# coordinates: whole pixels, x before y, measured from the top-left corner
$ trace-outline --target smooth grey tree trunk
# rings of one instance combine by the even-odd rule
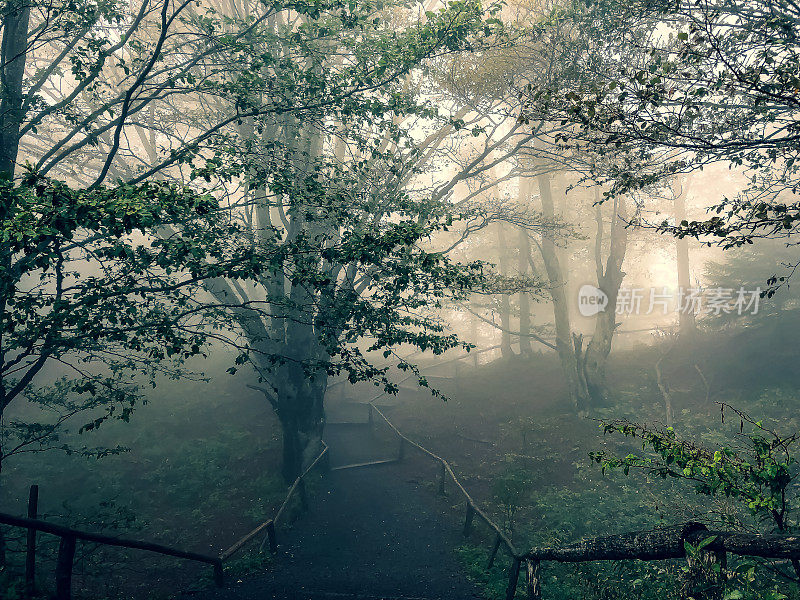
[[[511,343],[511,310],[509,294],[500,294],[500,301],[501,341],[501,356],[504,358],[512,357],[514,354]],[[499,264],[501,276],[508,276],[508,249],[504,226],[502,222],[496,223],[498,244]]]
[[[566,279],[562,270],[558,255],[554,232],[546,229],[542,235],[541,252],[550,287],[549,291],[552,299],[556,334],[556,348],[566,381],[570,400],[579,411],[585,409],[589,399],[585,379],[579,365],[579,358],[576,354],[576,343],[580,344],[581,339],[573,337],[570,320],[568,299],[566,293]],[[552,220],[555,216],[550,175],[538,175],[536,179],[539,187],[543,217]]]
[[[520,353],[529,355],[533,352],[530,335],[531,327],[531,306],[529,293],[523,289],[519,294],[519,311]],[[531,248],[528,231],[523,227],[519,227],[518,232],[518,272],[519,276],[526,276],[529,271]],[[518,201],[521,206],[530,204],[532,183],[531,178],[520,178]]]
[[[30,12],[29,4],[23,0],[10,0],[5,6],[2,12],[2,23],[3,35],[0,44],[0,178],[13,179],[19,151],[19,136],[21,124],[24,117],[22,110],[24,69],[27,56],[27,47]],[[0,379],[0,419],[10,399],[6,395],[6,382]],[[0,246],[0,265],[7,270],[10,266],[11,257],[8,248]],[[0,569],[6,564],[6,548],[4,531],[0,530]],[[6,293],[0,290],[0,313],[5,311]],[[0,210],[4,216],[9,207],[0,205]],[[0,466],[3,459],[3,450],[0,445]],[[0,361],[4,360],[4,356],[0,352]]]
[[[28,31],[30,15],[29,3],[22,0],[10,0],[6,5],[2,14],[3,35],[0,50],[0,177],[13,178],[19,147],[19,132],[24,116],[22,112],[23,96],[23,81],[27,52]]]
[[[691,287],[688,242],[687,238],[676,238],[677,283],[679,288],[686,292]],[[696,316],[693,311],[679,311],[679,334],[684,341],[693,339],[697,333]],[[686,199],[688,192],[688,183],[684,182],[676,192],[674,203],[674,213],[677,226],[686,219]]]
[[[615,309],[619,290],[625,275],[622,269],[627,247],[628,231],[626,227],[627,213],[627,202],[625,197],[614,199],[610,235],[610,246],[604,268],[602,257],[603,225],[602,204],[596,204],[596,219],[597,227],[595,245],[595,260],[598,286],[608,297],[608,304],[605,310],[596,315],[595,330],[591,341],[588,345],[582,362],[590,400],[597,405],[607,400],[606,363],[611,350],[613,338],[617,326]],[[599,190],[596,189],[595,202],[599,201]]]
[[[288,370],[287,377],[277,386],[278,392],[277,414],[282,427],[283,449],[282,474],[286,483],[292,483],[321,452],[325,423],[324,398],[327,381],[327,373],[318,373],[313,377],[308,377],[303,369],[293,365]]]

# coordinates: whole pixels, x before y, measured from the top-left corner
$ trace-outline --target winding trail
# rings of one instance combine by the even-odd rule
[[[278,528],[278,557],[268,572],[231,583],[225,589],[204,591],[191,597],[206,600],[323,600],[327,599],[360,600],[477,600],[481,597],[476,587],[467,580],[455,556],[454,549],[462,540],[458,518],[446,500],[436,496],[435,466],[416,452],[408,452],[403,462],[329,472],[311,496],[309,512],[302,515],[291,528]],[[326,436],[331,451],[331,467],[396,456],[396,445],[362,427],[331,424]]]

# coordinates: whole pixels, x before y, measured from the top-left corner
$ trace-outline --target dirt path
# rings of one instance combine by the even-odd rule
[[[448,502],[436,497],[435,472],[432,464],[416,453],[409,453],[402,463],[330,472],[312,498],[309,511],[290,528],[278,528],[279,554],[271,570],[264,574],[233,583],[226,589],[209,591],[192,596],[201,600],[342,599],[413,599],[467,600],[480,598],[477,588],[467,581],[454,555],[454,548],[461,542],[458,519]],[[397,450],[383,438],[376,438],[364,427],[331,426],[327,437],[331,452],[332,466],[392,456]]]

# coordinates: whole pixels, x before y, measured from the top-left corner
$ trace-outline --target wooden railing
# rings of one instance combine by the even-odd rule
[[[328,448],[323,441],[323,450],[309,466],[292,484],[275,516],[255,528],[218,556],[213,556],[190,552],[159,544],[87,532],[56,524],[34,518],[38,501],[38,486],[32,486],[29,502],[28,517],[24,518],[0,512],[0,524],[24,528],[28,530],[26,551],[26,569],[25,574],[26,592],[30,597],[34,594],[36,543],[36,531],[60,537],[60,541],[56,565],[55,578],[56,587],[55,600],[71,600],[72,575],[77,540],[106,545],[146,551],[212,565],[215,585],[223,586],[223,564],[262,532],[266,532],[266,540],[272,553],[277,552],[275,526],[284,514],[289,503],[295,493],[299,493],[301,507],[305,510],[308,505],[305,481],[314,468],[321,463],[327,465]]]
[[[465,498],[465,515],[463,533],[465,537],[469,536],[476,515],[489,529],[494,535],[494,542],[486,569],[491,569],[495,561],[497,553],[501,546],[505,549],[512,559],[512,563],[509,573],[509,582],[507,590],[507,599],[513,598],[516,592],[521,562],[524,558],[501,528],[481,509],[458,478],[451,466],[446,460],[408,437],[399,430],[377,406],[370,402],[368,406],[370,415],[369,422],[373,421],[373,411],[379,415],[389,428],[400,439],[399,454],[399,459],[405,455],[405,445],[411,446],[440,464],[438,487],[440,495],[445,493],[446,482],[449,476],[459,493]]]
[[[274,517],[259,525],[237,541],[219,556],[222,561],[228,560],[239,551],[250,541],[256,537],[265,530],[271,553],[277,553],[277,545],[275,527],[283,515],[288,504],[293,495],[298,491],[302,509],[308,509],[308,501],[305,480],[318,464],[323,463],[327,471],[328,466],[328,446],[323,442],[323,450],[301,475],[297,477],[290,488],[283,502]]]
[[[448,477],[465,500],[464,537],[470,535],[475,516],[488,527],[494,538],[486,569],[492,568],[501,545],[511,558],[505,600],[513,600],[518,589],[520,572],[525,566],[527,595],[530,600],[541,600],[541,580],[540,571],[542,562],[585,562],[615,560],[659,560],[687,558],[686,543],[696,545],[704,540],[703,553],[711,553],[724,567],[727,553],[773,559],[800,559],[800,536],[756,535],[710,531],[702,524],[694,523],[640,532],[594,538],[570,545],[535,548],[521,553],[499,526],[479,507],[446,460],[403,434],[373,402],[387,393],[383,392],[366,402],[369,411],[368,420],[363,425],[374,426],[374,414],[378,415],[399,439],[398,458],[336,467],[341,469],[396,462],[404,458],[407,447],[414,448],[440,464],[438,491],[444,495]],[[277,552],[276,525],[285,513],[292,497],[298,493],[302,509],[308,509],[306,478],[320,463],[329,471],[328,448],[323,441],[323,450],[301,475],[296,478],[275,515],[246,534],[218,556],[209,556],[151,543],[86,532],[36,519],[37,487],[32,485],[27,519],[0,512],[0,523],[27,529],[26,588],[32,593],[35,565],[36,531],[61,537],[56,568],[56,600],[69,600],[76,539],[108,545],[148,551],[208,564],[213,567],[215,584],[223,585],[223,564],[263,532],[271,553]],[[457,362],[471,356],[467,355],[428,367],[430,368]]]
[[[687,543],[698,548],[703,541],[701,554],[711,556],[711,562],[717,562],[724,573],[728,554],[774,559],[800,559],[800,536],[747,534],[711,531],[704,525],[693,522],[678,526],[657,528],[652,530],[593,538],[570,545],[534,548],[526,552],[519,552],[511,541],[474,501],[447,461],[402,433],[377,406],[369,402],[369,423],[373,422],[373,412],[377,413],[400,441],[398,460],[403,458],[406,445],[415,448],[441,465],[439,476],[439,493],[444,494],[448,475],[465,499],[464,537],[469,536],[475,514],[486,524],[495,537],[486,570],[493,566],[498,550],[502,544],[511,558],[505,600],[513,600],[518,589],[520,572],[524,565],[527,596],[530,600],[541,600],[541,563],[547,561],[572,563],[617,560],[661,560],[687,558]],[[716,597],[711,593],[708,598]]]
[[[29,531],[38,531],[61,537],[60,541],[55,575],[56,583],[56,600],[66,600],[70,599],[73,564],[77,540],[133,549],[137,549],[209,564],[213,566],[215,582],[222,586],[222,562],[220,558],[181,550],[154,543],[126,539],[83,531],[37,519],[18,517],[0,512],[0,523],[7,525],[25,528]],[[34,556],[29,547],[27,562]]]

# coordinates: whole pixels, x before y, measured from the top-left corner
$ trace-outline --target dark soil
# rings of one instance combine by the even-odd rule
[[[403,462],[330,472],[322,481],[311,499],[309,512],[301,516],[290,528],[278,527],[279,552],[274,564],[267,573],[232,582],[226,589],[205,591],[191,597],[205,600],[233,600],[351,598],[470,600],[480,598],[477,588],[467,580],[453,552],[462,540],[458,513],[452,510],[451,502],[436,495],[436,467],[429,459],[409,450]],[[327,435],[333,466],[396,456],[398,444],[381,431],[371,433],[367,427],[333,425]]]

